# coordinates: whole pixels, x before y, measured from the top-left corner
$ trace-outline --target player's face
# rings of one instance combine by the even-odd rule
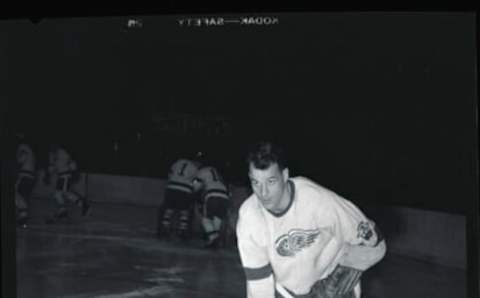
[[[252,189],[264,207],[269,210],[277,213],[282,211],[288,204],[288,196],[285,195],[287,187],[287,183],[289,176],[287,168],[280,170],[278,164],[273,164],[268,168],[263,170],[255,168],[251,163],[249,169],[249,176],[251,183]]]

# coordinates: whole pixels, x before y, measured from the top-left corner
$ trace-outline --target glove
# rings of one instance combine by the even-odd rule
[[[313,286],[309,297],[314,298],[355,298],[354,288],[358,283],[361,277],[362,271],[352,268],[338,265],[332,273],[326,278],[319,281]]]
[[[337,279],[336,282],[336,295],[339,297],[343,297],[348,294],[353,292],[354,287],[357,285],[363,272],[359,270],[349,267],[338,265],[332,273]]]

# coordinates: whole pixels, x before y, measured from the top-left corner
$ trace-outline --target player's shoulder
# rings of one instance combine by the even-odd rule
[[[259,202],[253,194],[245,200],[241,205],[239,209],[238,215],[238,219],[236,228],[239,235],[257,235],[261,234],[261,230],[265,227],[264,217],[260,209]]]
[[[295,187],[295,189],[299,191],[310,192],[321,194],[330,192],[327,188],[312,180],[308,178],[300,176],[296,177],[293,177],[289,179],[294,183]]]
[[[204,174],[202,175],[208,174],[212,173],[210,172],[216,170],[213,166],[201,166],[199,169],[199,174]]]
[[[261,212],[259,204],[257,199],[256,198],[255,194],[251,194],[248,198],[244,200],[244,201],[239,208],[239,217],[244,218],[254,218],[259,217],[261,216]]]
[[[180,158],[176,159],[173,163],[172,166],[178,166],[180,165],[193,163],[192,161],[186,158]]]
[[[318,203],[326,203],[331,200],[335,199],[336,195],[334,192],[314,181],[308,178],[299,176],[300,177],[294,177],[289,179],[295,184],[295,191],[298,195],[299,198],[313,204]]]

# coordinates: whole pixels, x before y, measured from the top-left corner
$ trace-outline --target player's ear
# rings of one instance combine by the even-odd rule
[[[289,177],[289,170],[287,167],[283,169],[282,172],[283,179],[285,183],[288,181]]]

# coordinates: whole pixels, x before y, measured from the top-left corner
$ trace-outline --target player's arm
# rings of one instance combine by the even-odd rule
[[[189,160],[186,160],[184,164],[182,164],[182,168],[180,170],[180,175],[181,175],[185,177],[190,181],[192,182],[195,177],[196,177],[199,170],[195,163]]]
[[[386,252],[386,243],[384,238],[378,227],[373,221],[369,219],[354,205],[350,202],[345,200],[338,206],[337,215],[340,226],[339,227],[345,238],[345,251],[344,256],[341,261],[341,265],[350,267],[364,271],[376,264],[383,258]]]
[[[248,298],[274,298],[275,296],[273,271],[272,270],[265,247],[260,246],[253,236],[252,227],[258,226],[253,222],[249,222],[240,214],[237,226],[237,233],[238,247],[243,268],[245,273],[246,281],[246,290]]]
[[[177,171],[178,173],[178,169],[180,162],[180,160],[178,160],[174,162],[170,167],[168,174],[168,179],[171,179],[176,173]]]
[[[335,260],[338,259],[339,255],[343,253],[344,247],[344,243],[342,238],[335,234],[335,223],[332,221],[323,221],[319,227],[323,232],[324,238],[323,236],[322,241],[326,241],[324,245],[320,245],[317,247],[322,247],[322,251],[319,253],[319,257],[315,260],[316,268],[323,271],[318,273],[320,276],[324,276],[325,272],[328,271]]]
[[[374,242],[381,238],[373,231],[368,231],[368,236],[357,232],[358,226],[366,220],[360,210],[350,203],[340,198],[333,198],[332,203],[322,207],[322,215],[319,219],[320,225],[328,228],[331,233],[332,238],[322,253],[320,259],[325,258],[329,263],[322,264],[331,268],[330,264],[335,266],[332,272],[323,279],[319,281],[312,291],[323,297],[342,297],[352,292],[356,288],[363,272],[381,259],[385,252],[379,244]],[[367,237],[369,241],[367,241],[361,237]],[[319,266],[316,268],[324,268]]]
[[[345,254],[341,262],[342,265],[358,269],[364,271],[368,269],[376,264],[381,260],[382,260],[386,253],[386,242],[381,233],[373,221],[368,221],[369,228],[372,235],[373,241],[368,241],[370,240],[363,241],[359,244],[355,244],[347,243],[346,245]],[[367,225],[364,221],[363,224]]]
[[[352,241],[346,241],[343,254],[338,266],[337,266],[332,274],[332,286],[331,288],[336,295],[344,295],[352,290],[357,286],[363,272],[379,262],[385,255],[386,251],[386,244],[380,232],[373,222],[369,221],[367,219],[356,224],[357,232],[356,239]],[[361,238],[359,242],[357,238]]]

